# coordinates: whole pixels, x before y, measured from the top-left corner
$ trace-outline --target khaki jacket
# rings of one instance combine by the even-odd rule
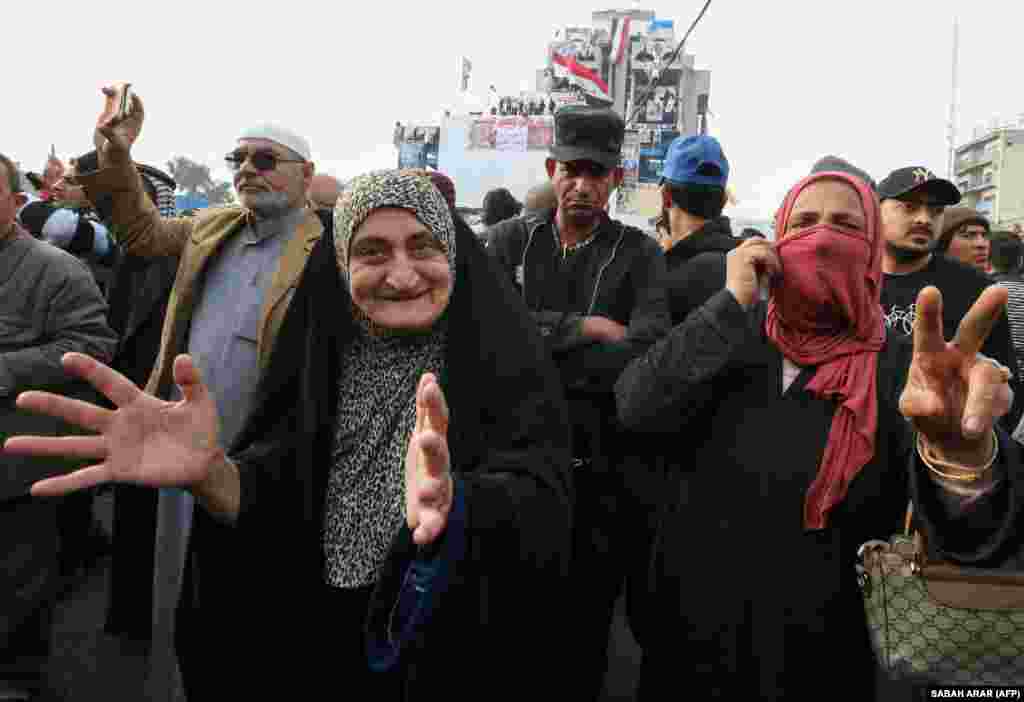
[[[113,198],[112,233],[125,252],[140,257],[181,256],[175,283],[170,294],[162,332],[160,349],[146,388],[147,392],[166,399],[172,386],[174,357],[187,350],[189,328],[201,290],[202,272],[224,243],[243,228],[249,212],[237,206],[209,209],[194,217],[162,218],[145,192],[140,176],[133,165],[122,167],[108,167],[92,173],[78,175],[75,180],[83,186],[90,201],[104,194]],[[257,351],[260,370],[265,371],[281,324],[308,257],[323,231],[323,224],[313,210],[307,210],[305,218],[285,246],[262,308],[257,339]]]

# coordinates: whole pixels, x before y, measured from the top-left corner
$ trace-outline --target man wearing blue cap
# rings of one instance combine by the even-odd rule
[[[609,109],[570,105],[555,114],[555,139],[546,164],[556,203],[555,209],[536,211],[501,222],[490,229],[488,249],[521,292],[560,371],[573,425],[574,485],[574,551],[565,622],[557,625],[571,636],[566,679],[572,681],[572,700],[597,700],[608,668],[608,641],[614,606],[629,570],[647,553],[645,529],[656,502],[649,499],[653,456],[648,443],[623,431],[617,423],[613,386],[627,364],[668,331],[669,313],[660,282],[664,273],[663,257],[655,241],[640,230],[610,219],[606,210],[610,195],[622,180],[620,162],[625,126],[621,116]]]
[[[722,213],[727,197],[726,193],[729,171],[729,164],[719,142],[711,136],[692,136],[676,138],[670,146],[664,164],[661,183],[663,219],[667,224],[669,233],[663,241],[667,270],[666,287],[673,324],[680,324],[691,311],[702,304],[725,285],[726,254],[740,243],[732,236],[730,222]]]

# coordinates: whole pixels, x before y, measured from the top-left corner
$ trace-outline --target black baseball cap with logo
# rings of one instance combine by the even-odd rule
[[[556,161],[565,162],[580,160],[594,161],[608,168],[619,167],[625,129],[624,119],[611,109],[585,106],[569,105],[558,110],[554,117],[554,139],[549,151],[550,157]]]
[[[949,206],[955,205],[960,202],[962,196],[958,188],[950,181],[940,178],[927,168],[911,166],[895,170],[880,182],[877,189],[880,199],[899,199],[912,192],[919,191],[926,192],[934,198],[934,203],[938,205]]]

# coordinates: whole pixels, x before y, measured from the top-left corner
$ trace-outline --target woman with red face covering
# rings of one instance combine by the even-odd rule
[[[999,289],[987,289],[961,324],[955,344],[942,339],[940,294],[932,287],[921,292],[913,344],[887,340],[879,300],[881,282],[879,204],[868,184],[845,173],[817,173],[797,184],[776,215],[777,242],[749,239],[727,256],[727,286],[626,369],[616,387],[620,418],[630,428],[706,437],[666,458],[681,479],[659,529],[642,611],[644,661],[639,699],[662,699],[664,689],[684,690],[690,699],[818,699],[848,693],[857,700],[875,699],[876,669],[854,566],[859,545],[898,532],[912,493],[939,556],[985,567],[1005,562],[1006,550],[1019,543],[1010,524],[1019,510],[1005,508],[1020,480],[1016,450],[994,423],[1009,407],[1008,371],[976,354],[1007,298]],[[974,482],[950,481],[932,472],[920,456],[945,460]]]

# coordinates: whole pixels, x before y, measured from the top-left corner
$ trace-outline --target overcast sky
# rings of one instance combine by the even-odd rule
[[[10,73],[0,149],[33,170],[40,170],[52,142],[63,159],[90,149],[92,128],[102,104],[99,87],[114,80],[131,80],[145,102],[147,118],[135,159],[160,165],[173,155],[184,155],[217,168],[243,126],[274,120],[308,136],[320,169],[343,177],[398,162],[390,139],[395,121],[429,121],[454,100],[457,56],[465,54],[473,63],[473,89],[484,96],[490,83],[512,94],[543,65],[546,43],[560,26],[589,23],[591,10],[613,7],[582,0],[522,0],[496,4],[447,0],[433,3],[332,3],[292,0],[286,3],[184,0],[142,10],[137,2],[48,3],[49,22],[8,23],[3,52],[22,67]],[[731,182],[745,214],[770,215],[790,185],[826,152],[847,157],[877,177],[903,165],[925,165],[942,174],[946,173],[946,132],[951,90],[953,12],[960,12],[960,139],[994,116],[1013,119],[1024,110],[1019,67],[1024,4],[1011,0],[846,0],[714,1],[687,46],[700,68],[712,69],[711,124],[733,166]],[[643,2],[663,19],[674,19],[680,37],[703,5],[703,0],[664,0],[663,7]]]

